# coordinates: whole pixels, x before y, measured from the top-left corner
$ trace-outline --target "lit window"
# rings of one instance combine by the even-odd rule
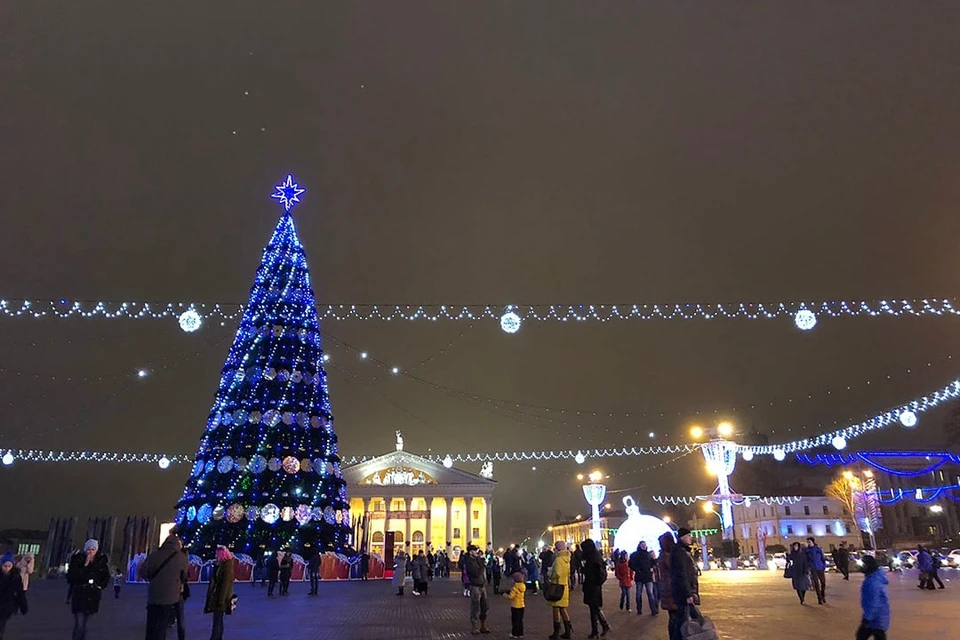
[[[792,525],[788,525],[787,527],[787,531],[788,535],[791,534],[793,534],[793,527]]]
[[[813,529],[812,525],[808,525],[806,526],[807,534],[813,534]]]
[[[472,539],[475,540],[479,540],[480,536],[480,529],[475,527],[472,530]]]
[[[473,510],[472,515],[473,519],[478,520],[479,518],[479,510]]]
[[[454,527],[453,532],[453,538],[460,538],[461,532],[460,534],[461,531],[459,527]]]

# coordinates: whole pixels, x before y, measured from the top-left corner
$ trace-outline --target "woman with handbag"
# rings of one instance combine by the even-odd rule
[[[594,541],[588,538],[581,543],[581,547],[583,554],[583,569],[584,577],[582,586],[583,594],[583,602],[589,607],[591,627],[591,633],[587,638],[598,638],[598,622],[602,628],[602,635],[606,636],[611,629],[602,611],[602,588],[607,576],[607,568]]]
[[[543,590],[544,597],[552,608],[553,622],[553,633],[549,636],[549,640],[567,639],[571,638],[572,628],[568,612],[569,602],[569,583],[571,575],[571,553],[567,550],[565,541],[557,541],[555,545],[556,553],[546,577],[546,583]],[[560,632],[561,621],[565,630],[561,636]]]
[[[791,551],[788,556],[787,563],[784,573],[784,578],[789,578],[792,582],[793,589],[797,592],[801,605],[805,605],[805,592],[811,588],[811,582],[809,572],[809,563],[807,555],[798,542],[794,542],[791,546]]]
[[[222,640],[224,628],[224,614],[232,614],[235,604],[235,597],[233,593],[233,586],[235,571],[233,555],[226,547],[218,546],[216,553],[217,563],[212,574],[206,595],[204,613],[213,613],[213,622],[210,640]]]

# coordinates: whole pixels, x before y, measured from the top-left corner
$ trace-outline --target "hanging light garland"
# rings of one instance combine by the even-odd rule
[[[804,498],[797,496],[773,496],[769,497],[755,496],[731,496],[731,503],[738,506],[743,505],[749,506],[753,502],[760,502],[769,506],[775,504],[782,506],[796,504]],[[690,506],[699,502],[709,502],[717,500],[715,495],[682,496],[673,496],[655,495],[651,498],[659,504],[664,505],[679,506],[677,505]]]

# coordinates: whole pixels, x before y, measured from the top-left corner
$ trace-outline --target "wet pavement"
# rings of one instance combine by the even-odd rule
[[[469,637],[469,600],[461,595],[459,579],[432,581],[428,597],[414,597],[407,586],[405,597],[396,597],[390,584],[384,581],[323,583],[318,597],[307,596],[308,584],[293,583],[288,597],[266,598],[265,589],[239,583],[235,589],[240,596],[238,612],[226,618],[226,640],[410,639],[448,639]],[[704,612],[716,622],[721,638],[735,640],[781,637],[793,640],[851,640],[860,621],[859,596],[860,576],[855,573],[847,583],[834,574],[828,575],[827,605],[817,605],[813,592],[808,594],[806,607],[800,605],[788,582],[777,572],[714,572],[700,578]],[[957,629],[960,581],[950,581],[945,591],[920,591],[912,578],[888,573],[893,614],[890,637],[960,638]],[[6,640],[50,640],[70,638],[72,617],[64,601],[66,589],[64,582],[33,580],[29,590],[30,610],[28,617],[17,616],[8,623]],[[119,600],[114,600],[112,590],[106,591],[100,613],[90,619],[88,640],[131,640],[144,638],[146,586],[125,585]],[[650,616],[618,611],[619,589],[612,575],[605,585],[604,609],[613,628],[608,638],[642,638],[667,640],[666,615]],[[186,607],[187,639],[209,638],[211,618],[201,613],[206,585],[195,585]],[[526,638],[545,638],[552,630],[549,610],[541,596],[527,595]],[[493,633],[486,638],[509,638],[510,603],[505,597],[491,598],[489,623]],[[585,638],[589,632],[588,614],[577,589],[570,599],[575,638]],[[176,640],[176,632],[172,629],[166,637]]]

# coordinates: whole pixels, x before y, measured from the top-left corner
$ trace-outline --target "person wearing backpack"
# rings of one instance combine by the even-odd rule
[[[186,555],[182,551],[182,542],[176,534],[170,534],[159,549],[150,554],[139,567],[140,577],[148,581],[146,633],[147,640],[165,640],[169,621],[174,617],[176,606],[181,601],[182,585],[187,576],[188,562]]]
[[[603,629],[602,635],[606,636],[610,630],[610,626],[605,617],[602,610],[602,587],[607,577],[607,568],[593,540],[588,538],[583,541],[581,549],[583,553],[584,577],[582,586],[583,592],[583,602],[590,608],[591,633],[587,638],[598,638],[598,622]]]

